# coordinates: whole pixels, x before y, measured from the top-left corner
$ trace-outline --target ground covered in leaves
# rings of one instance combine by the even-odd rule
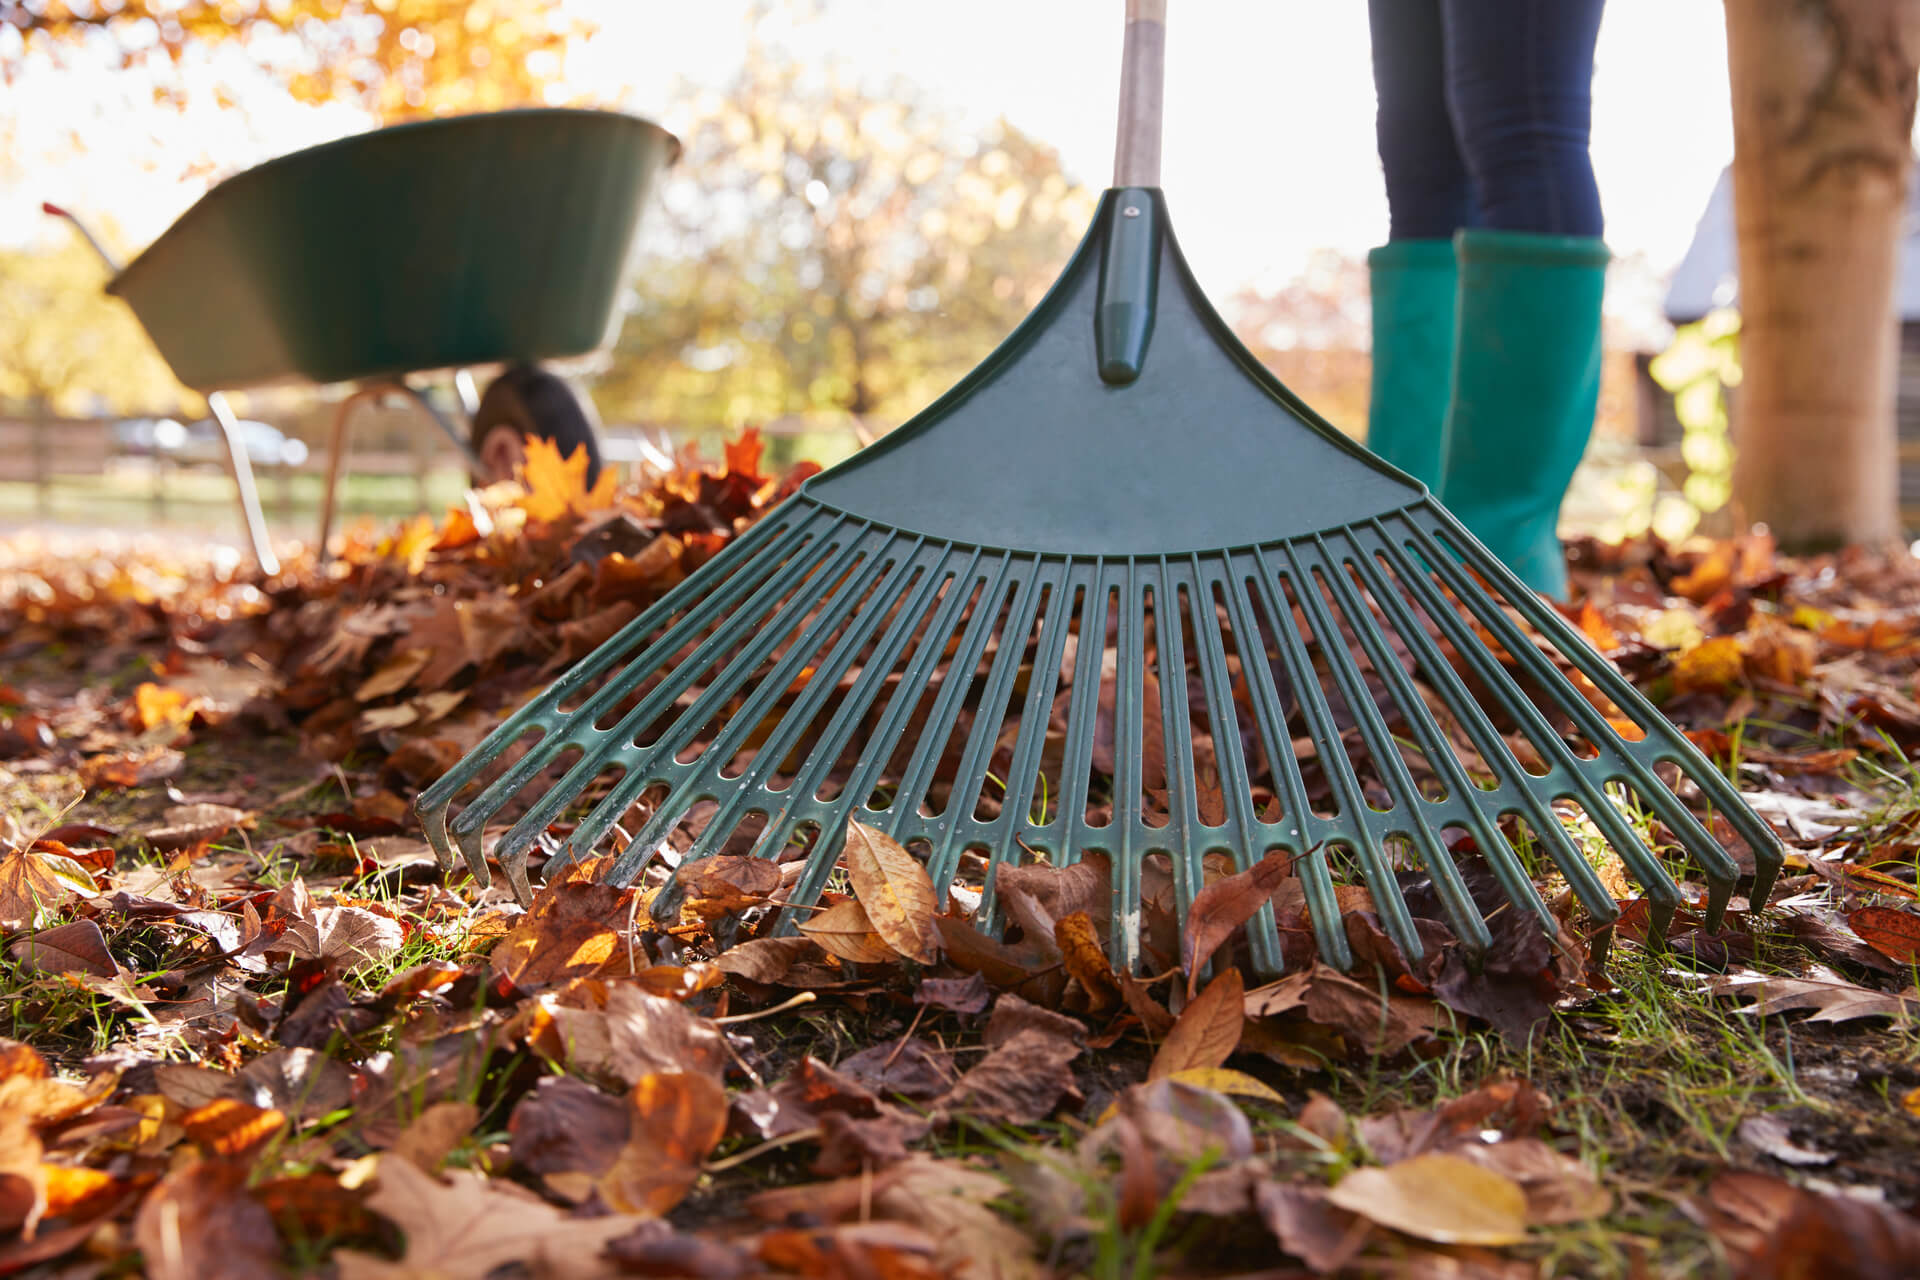
[[[1352,972],[1322,966],[1292,859],[1216,865],[1180,920],[1165,866],[1142,866],[1144,973],[1109,962],[1110,871],[1098,860],[1001,868],[992,885],[1006,928],[983,931],[964,888],[939,893],[914,855],[870,827],[851,828],[827,893],[794,937],[773,929],[805,853],[684,859],[698,813],[632,888],[607,887],[581,862],[539,887],[530,907],[437,864],[411,822],[411,801],[513,708],[704,562],[803,478],[763,476],[751,437],[719,463],[588,489],[576,464],[535,448],[524,481],[476,495],[445,518],[355,532],[337,564],[297,560],[271,581],[160,544],[0,546],[0,1274],[223,1276],[1272,1276],[1911,1275],[1920,1270],[1920,911],[1915,902],[1920,843],[1920,564],[1903,555],[1787,560],[1761,536],[1714,544],[1577,547],[1575,624],[1738,782],[1790,851],[1782,881],[1763,910],[1738,897],[1719,932],[1686,907],[1659,938],[1616,856],[1575,811],[1568,830],[1623,908],[1610,956],[1548,862],[1537,861],[1556,936],[1510,907],[1469,840],[1454,851],[1495,938],[1484,957],[1465,953],[1418,866],[1397,873],[1427,954],[1412,963],[1385,934],[1363,883],[1340,888]],[[1288,969],[1255,976],[1245,924],[1271,903]],[[1674,852],[1658,821],[1633,815],[1657,853]]]

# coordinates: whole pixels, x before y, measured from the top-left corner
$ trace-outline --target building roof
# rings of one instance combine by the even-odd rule
[[[1738,305],[1737,254],[1731,168],[1723,169],[1696,227],[1695,234],[1668,287],[1663,306],[1667,319],[1675,324],[1691,323],[1716,308]],[[1920,321],[1920,166],[1916,166],[1910,183],[1907,220],[1899,265],[1900,278],[1896,301],[1903,322]]]

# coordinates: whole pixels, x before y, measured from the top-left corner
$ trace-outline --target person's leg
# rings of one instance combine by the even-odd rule
[[[1453,353],[1455,272],[1452,235],[1472,220],[1472,185],[1455,141],[1447,111],[1442,36],[1438,0],[1369,0],[1373,68],[1377,97],[1377,140],[1386,182],[1390,219],[1389,242],[1369,253],[1372,314],[1372,366],[1367,445],[1373,452],[1434,488],[1440,483],[1441,433]]]
[[[1588,147],[1591,70],[1602,0],[1443,0],[1450,110],[1476,194],[1478,225],[1456,235],[1459,331],[1444,438],[1440,497],[1477,537],[1538,591],[1560,597],[1566,586],[1563,554],[1555,532],[1561,502],[1591,432],[1599,387],[1601,305],[1608,254]]]

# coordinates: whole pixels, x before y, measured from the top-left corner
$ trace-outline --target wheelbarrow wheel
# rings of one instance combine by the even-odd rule
[[[590,406],[561,378],[533,364],[516,364],[503,371],[487,388],[474,415],[471,440],[481,470],[473,477],[478,485],[511,478],[525,460],[525,438],[531,436],[551,441],[564,459],[581,447],[587,452],[587,484],[596,482],[603,464],[598,428]]]

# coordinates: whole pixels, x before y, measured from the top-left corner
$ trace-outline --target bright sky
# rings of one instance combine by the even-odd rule
[[[1374,101],[1362,0],[1171,0],[1167,75],[1164,181],[1186,251],[1203,283],[1219,298],[1246,284],[1274,285],[1295,275],[1316,247],[1359,253],[1385,237],[1385,203],[1373,134]],[[1070,175],[1103,186],[1110,174],[1122,10],[1120,0],[972,0],[966,5],[888,0],[826,0],[826,15],[791,43],[835,55],[878,80],[899,75],[982,123],[999,115],[1059,147]],[[1619,280],[1611,306],[1637,319],[1658,299],[1648,286],[1676,265],[1731,145],[1721,5],[1704,0],[1612,0],[1602,26],[1596,69],[1593,154],[1615,254],[1643,256],[1642,289]],[[14,131],[19,153],[61,156],[69,123],[84,129],[89,146],[79,157],[0,176],[0,240],[19,242],[38,230],[38,201],[49,197],[110,215],[121,241],[135,247],[159,232],[205,185],[178,177],[201,154],[210,176],[351,128],[343,113],[327,118],[248,93],[244,113],[199,104],[185,128],[155,126],[153,111],[111,76],[32,77],[17,86],[0,127]],[[684,81],[717,85],[731,75],[742,51],[744,0],[572,0],[601,23],[602,35],[569,58],[569,75],[605,101],[618,100],[673,127],[683,116]]]

